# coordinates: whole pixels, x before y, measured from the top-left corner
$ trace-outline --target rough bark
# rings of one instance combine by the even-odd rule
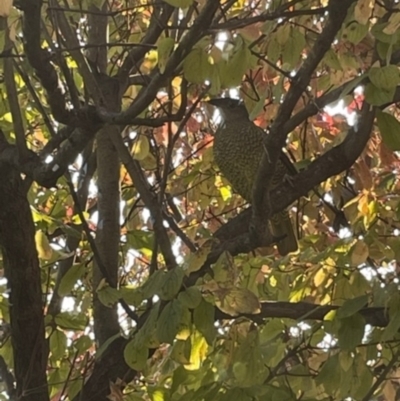
[[[35,229],[29,203],[27,199],[20,173],[8,164],[0,163],[0,245],[4,261],[5,273],[10,291],[9,297],[12,345],[13,349],[17,399],[25,401],[49,401],[46,373],[46,364],[48,352],[44,329],[43,308],[40,267],[35,242]]]

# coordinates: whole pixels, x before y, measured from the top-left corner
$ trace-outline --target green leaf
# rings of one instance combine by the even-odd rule
[[[139,392],[135,392],[137,391],[133,392],[132,392],[124,394],[123,399],[125,401],[142,401],[145,399],[143,395]]]
[[[353,315],[367,305],[368,301],[368,297],[367,295],[363,295],[352,299],[346,300],[344,304],[338,309],[337,314],[336,316],[341,319],[349,317]]]
[[[284,334],[286,327],[282,321],[282,320],[277,318],[273,318],[264,324],[260,332],[260,340],[261,344],[267,343],[278,335]]]
[[[194,0],[163,0],[167,3],[175,7],[184,8],[186,8],[192,5]]]
[[[190,254],[188,259],[184,265],[185,274],[188,275],[193,272],[198,271],[204,264],[215,243],[215,242],[211,240],[207,240],[197,251]]]
[[[185,59],[183,63],[183,70],[185,78],[190,82],[198,84],[203,84],[207,80],[211,80],[213,66],[210,62],[210,58],[205,50],[197,47],[192,50]]]
[[[391,34],[387,34],[385,31],[388,25],[387,21],[383,23],[377,23],[373,25],[371,29],[371,33],[378,41],[389,44],[394,43],[398,40],[399,35],[398,31]]]
[[[316,385],[323,385],[326,393],[334,395],[338,389],[338,383],[340,383],[341,373],[340,364],[338,358],[338,354],[329,357],[323,365],[322,368],[316,378]]]
[[[267,369],[261,354],[260,355],[259,340],[257,331],[250,331],[237,348],[234,354],[232,371],[240,386],[245,386],[245,387],[263,383],[267,375]]]
[[[300,61],[302,52],[306,44],[306,40],[305,39],[304,34],[300,33],[297,29],[291,29],[291,33],[289,39],[284,46],[282,54],[282,58],[283,62],[287,64],[291,67],[295,67],[298,62]]]
[[[58,289],[58,294],[62,297],[70,293],[76,283],[83,275],[85,271],[85,266],[82,264],[73,264],[68,270],[62,278]]]
[[[159,317],[157,324],[157,336],[158,340],[162,343],[167,343],[172,344],[180,328],[181,318],[184,308],[180,301],[176,300],[173,300],[166,305],[163,309]]]
[[[141,344],[138,343],[134,337],[125,347],[124,350],[124,358],[129,367],[133,369],[138,371],[142,370],[146,367],[146,363],[148,358],[148,349]]]
[[[143,295],[143,298],[147,299],[152,297],[157,294],[158,295],[162,287],[165,273],[161,270],[158,270],[152,274],[140,289]]]
[[[267,51],[267,55],[269,60],[274,63],[278,60],[281,55],[282,47],[278,42],[276,34],[272,34],[271,40],[269,41]]]
[[[159,311],[160,303],[154,304],[151,310],[149,315],[145,321],[145,322],[139,331],[136,336],[138,343],[143,345],[149,348],[155,348],[159,346],[159,342],[156,336],[157,324],[157,320],[159,315]]]
[[[207,302],[203,299],[199,306],[194,309],[193,317],[193,321],[196,327],[199,331],[205,337],[208,344],[212,345],[213,342],[216,335],[216,329],[214,325],[214,321],[215,309],[213,305]]]
[[[79,377],[78,378],[74,380],[70,380],[67,388],[67,392],[69,400],[73,400],[75,397],[81,390],[83,386],[84,379]]]
[[[398,120],[393,116],[387,113],[377,110],[377,124],[379,128],[382,138],[385,144],[389,148],[394,151],[400,150],[400,124]]]
[[[118,301],[120,297],[119,291],[115,288],[113,288],[107,284],[106,284],[101,287],[101,288],[97,290],[97,295],[102,304],[106,306],[111,307],[115,305]]]
[[[400,82],[400,74],[397,66],[392,65],[388,65],[381,67],[372,67],[369,71],[368,75],[372,83],[377,87],[388,91],[392,89],[397,86]]]
[[[178,334],[177,332],[176,338],[181,340],[185,340],[191,335],[192,327],[191,317],[191,313],[187,307],[185,307],[182,303],[182,311],[180,320]],[[178,302],[180,302],[179,299]]]
[[[188,340],[182,341],[184,340],[177,340],[176,342],[175,340],[171,353],[171,359],[172,359],[180,364],[185,365],[190,363],[191,346],[191,342]]]
[[[178,298],[182,303],[184,305],[189,309],[193,309],[197,307],[203,299],[200,290],[194,287],[190,287],[183,292],[179,293]]]
[[[352,315],[354,316],[344,318],[339,320],[340,326],[338,332],[338,339],[339,347],[343,350],[351,351],[355,349],[359,344],[360,346],[365,330],[365,319],[359,314]]]
[[[341,69],[341,65],[338,57],[336,53],[331,49],[329,49],[326,53],[323,59],[326,65],[335,70],[339,70]]]
[[[148,250],[150,255],[152,250],[154,246],[154,235],[152,232],[141,230],[131,230],[128,234],[128,243],[135,249],[140,251],[144,253]]]
[[[238,86],[242,82],[243,76],[249,66],[249,62],[251,54],[245,43],[242,38],[242,43],[228,61],[222,60],[217,64],[217,66],[222,87],[227,88]]]
[[[305,366],[299,364],[291,368],[290,373],[287,377],[288,382],[289,386],[293,392],[293,393],[297,393],[303,391],[310,392],[316,389],[316,386],[311,374],[310,370]],[[305,400],[309,400],[306,397]]]
[[[365,25],[359,23],[355,21],[353,21],[353,22],[346,26],[346,27],[343,31],[342,38],[345,39],[354,44],[358,44],[367,34],[369,31],[369,27],[367,24]]]
[[[375,106],[379,106],[383,105],[392,101],[395,93],[396,88],[394,87],[391,89],[386,90],[382,88],[379,88],[372,84],[373,83],[369,83],[366,85],[365,92],[365,97],[368,103]]]
[[[55,323],[59,326],[64,329],[77,330],[83,330],[87,327],[88,321],[88,317],[82,313],[78,314],[71,313],[67,312],[62,312],[55,316]]]
[[[160,40],[158,44],[157,50],[158,54],[158,66],[161,73],[164,73],[167,62],[172,51],[174,47],[175,43],[174,39],[170,37],[165,37]]]
[[[140,290],[139,288],[121,287],[120,286],[119,291],[121,298],[125,300],[129,305],[139,306],[143,300],[143,294]]]
[[[355,375],[357,380],[354,387],[352,388],[351,395],[355,399],[359,400],[363,400],[370,389],[374,381],[374,377],[370,369],[366,364],[364,358],[359,354],[355,357],[354,369],[357,374]]]
[[[93,346],[93,341],[90,337],[86,335],[82,335],[74,342],[74,346],[80,355],[81,354],[82,354],[86,351]]]
[[[175,297],[180,289],[181,288],[184,275],[183,268],[180,266],[176,266],[175,268],[167,272],[164,277],[164,281],[162,286],[160,290],[160,298],[164,300],[169,300]]]
[[[381,338],[382,342],[392,340],[396,337],[395,336],[400,328],[400,310],[398,310],[393,313],[390,310],[390,318],[389,323],[385,329],[383,333]]]
[[[354,358],[351,351],[344,351],[339,353],[339,362],[341,367],[343,371],[347,372],[350,369],[354,362]]]
[[[291,32],[291,28],[290,24],[283,24],[279,26],[276,32],[276,34],[277,42],[282,46],[286,44],[286,43],[289,39]]]
[[[53,358],[57,360],[61,358],[65,353],[67,344],[67,338],[64,332],[57,329],[51,333],[49,340],[50,351]]]

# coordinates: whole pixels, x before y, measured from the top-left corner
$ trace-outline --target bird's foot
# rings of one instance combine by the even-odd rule
[[[294,176],[289,174],[285,174],[283,178],[283,181],[288,184],[293,188],[294,186],[294,182],[295,178]]]

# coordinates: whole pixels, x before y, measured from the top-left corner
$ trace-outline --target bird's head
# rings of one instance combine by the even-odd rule
[[[249,119],[249,114],[244,104],[241,100],[237,99],[229,98],[215,98],[208,101],[208,103],[217,108],[224,122],[235,120]]]

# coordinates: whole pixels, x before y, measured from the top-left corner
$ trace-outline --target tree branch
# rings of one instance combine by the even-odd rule
[[[284,183],[270,191],[271,209],[271,213],[274,214],[284,209],[297,199],[308,194],[312,189],[332,176],[336,175],[350,168],[363,151],[369,139],[375,114],[375,110],[365,102],[358,120],[358,124],[350,129],[344,141],[339,145],[333,148],[320,157],[315,160],[305,169],[296,175],[290,186]],[[216,231],[213,236],[224,242],[213,250],[204,266],[204,272],[213,263],[214,263],[223,252],[227,250],[233,255],[241,253],[247,253],[260,245],[249,236],[248,231],[248,223],[253,209],[250,207]]]
[[[46,371],[48,351],[45,337],[40,267],[35,242],[35,229],[29,203],[26,197],[20,172],[10,165],[2,162],[0,166],[0,247],[3,257],[5,274],[10,291],[9,304],[14,363],[14,368],[17,392],[17,399],[24,401],[49,401]]]
[[[305,91],[315,69],[325,54],[329,49],[347,14],[347,10],[355,0],[330,0],[328,8],[329,10],[329,19],[321,34],[316,41],[314,46],[309,53],[307,58],[293,79],[292,83],[288,92],[278,111],[276,118],[273,123],[270,130],[270,135],[266,136],[265,143],[265,148],[267,151],[263,158],[258,171],[253,190],[253,211],[252,224],[255,229],[255,233],[259,234],[263,231],[267,221],[272,216],[271,201],[268,192],[270,185],[281,150],[285,144],[287,134],[283,129],[285,123],[289,120],[293,110],[303,92]]]
[[[171,55],[166,65],[164,72],[155,71],[151,81],[148,86],[142,88],[134,102],[129,106],[127,110],[121,113],[113,115],[102,113],[100,116],[104,122],[115,124],[131,124],[133,119],[141,113],[150,103],[155,98],[158,91],[176,71],[180,64],[189,53],[194,45],[206,34],[207,30],[212,23],[213,17],[218,9],[220,1],[214,0],[208,0],[199,15],[194,22],[192,27],[182,39],[176,49]]]
[[[322,321],[327,313],[339,309],[339,306],[331,305],[321,305],[302,302],[293,303],[291,302],[263,302],[261,305],[261,311],[259,314],[249,315],[251,314],[239,315],[250,319],[258,323],[263,323],[266,318],[290,318],[298,321],[317,320]],[[358,312],[363,316],[367,324],[376,327],[385,327],[389,324],[389,319],[383,307],[365,307]],[[215,317],[218,319],[232,319],[232,317],[216,308]]]

